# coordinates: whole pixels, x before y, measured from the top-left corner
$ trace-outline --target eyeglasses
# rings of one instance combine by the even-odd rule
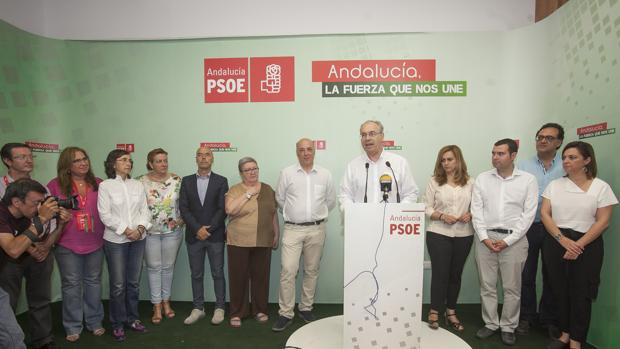
[[[17,155],[12,157],[13,160],[16,160],[23,161],[27,159],[30,160],[32,160],[36,158],[36,155],[35,155],[29,154],[31,155]]]
[[[80,163],[83,162],[88,162],[89,160],[88,156],[83,158],[75,159],[71,162],[74,164]]]
[[[382,132],[378,132],[373,131],[366,133],[362,133],[360,134],[360,138],[373,138],[377,136],[378,135],[382,134]]]
[[[538,142],[542,142],[544,140],[548,142],[551,142],[559,138],[552,136],[546,136],[538,135],[540,136],[536,136],[535,139]]]
[[[242,170],[242,172],[247,173],[254,172],[258,172],[259,168],[257,167],[253,168],[251,168]]]

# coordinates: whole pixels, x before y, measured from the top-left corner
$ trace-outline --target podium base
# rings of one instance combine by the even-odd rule
[[[319,319],[300,328],[293,333],[287,341],[286,346],[303,348],[304,349],[343,349],[343,315]],[[440,348],[463,349],[470,349],[472,347],[456,335],[442,328],[435,330],[430,329],[427,325],[423,325],[421,336],[421,349],[435,349]],[[353,348],[353,344],[349,347]]]

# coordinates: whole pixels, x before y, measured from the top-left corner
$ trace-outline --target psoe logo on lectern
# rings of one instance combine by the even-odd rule
[[[419,216],[409,215],[408,212],[416,212],[414,211],[403,211],[403,213],[399,215],[391,215],[389,219],[389,227],[390,235],[420,235],[421,231],[421,224]]]

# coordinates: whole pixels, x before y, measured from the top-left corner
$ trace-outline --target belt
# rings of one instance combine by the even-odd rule
[[[510,229],[505,229],[497,228],[495,229],[487,229],[490,231],[496,232],[502,234],[510,234],[514,231]]]
[[[309,222],[296,223],[288,221],[285,221],[286,224],[289,224],[303,226],[307,226],[318,225],[325,221],[325,219],[322,219],[320,220]]]

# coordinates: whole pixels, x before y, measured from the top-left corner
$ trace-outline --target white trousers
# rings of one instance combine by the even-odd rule
[[[482,313],[482,317],[486,327],[492,330],[502,329],[500,331],[513,333],[518,324],[520,312],[521,282],[522,271],[528,254],[528,243],[525,237],[498,253],[492,252],[481,242],[476,237],[476,260],[479,272]],[[501,319],[498,315],[498,298],[497,294],[498,276],[501,276],[501,286],[503,290],[503,305]],[[489,232],[489,239],[500,240],[506,238],[505,234]]]
[[[299,267],[300,259],[303,255],[303,279],[301,293],[301,299],[298,308],[301,311],[308,311],[312,310],[318,277],[325,238],[325,222],[318,225],[302,226],[290,224],[285,224],[282,238],[281,249],[281,268],[279,298],[279,314],[291,319],[294,317],[295,295],[296,291],[295,282]]]

